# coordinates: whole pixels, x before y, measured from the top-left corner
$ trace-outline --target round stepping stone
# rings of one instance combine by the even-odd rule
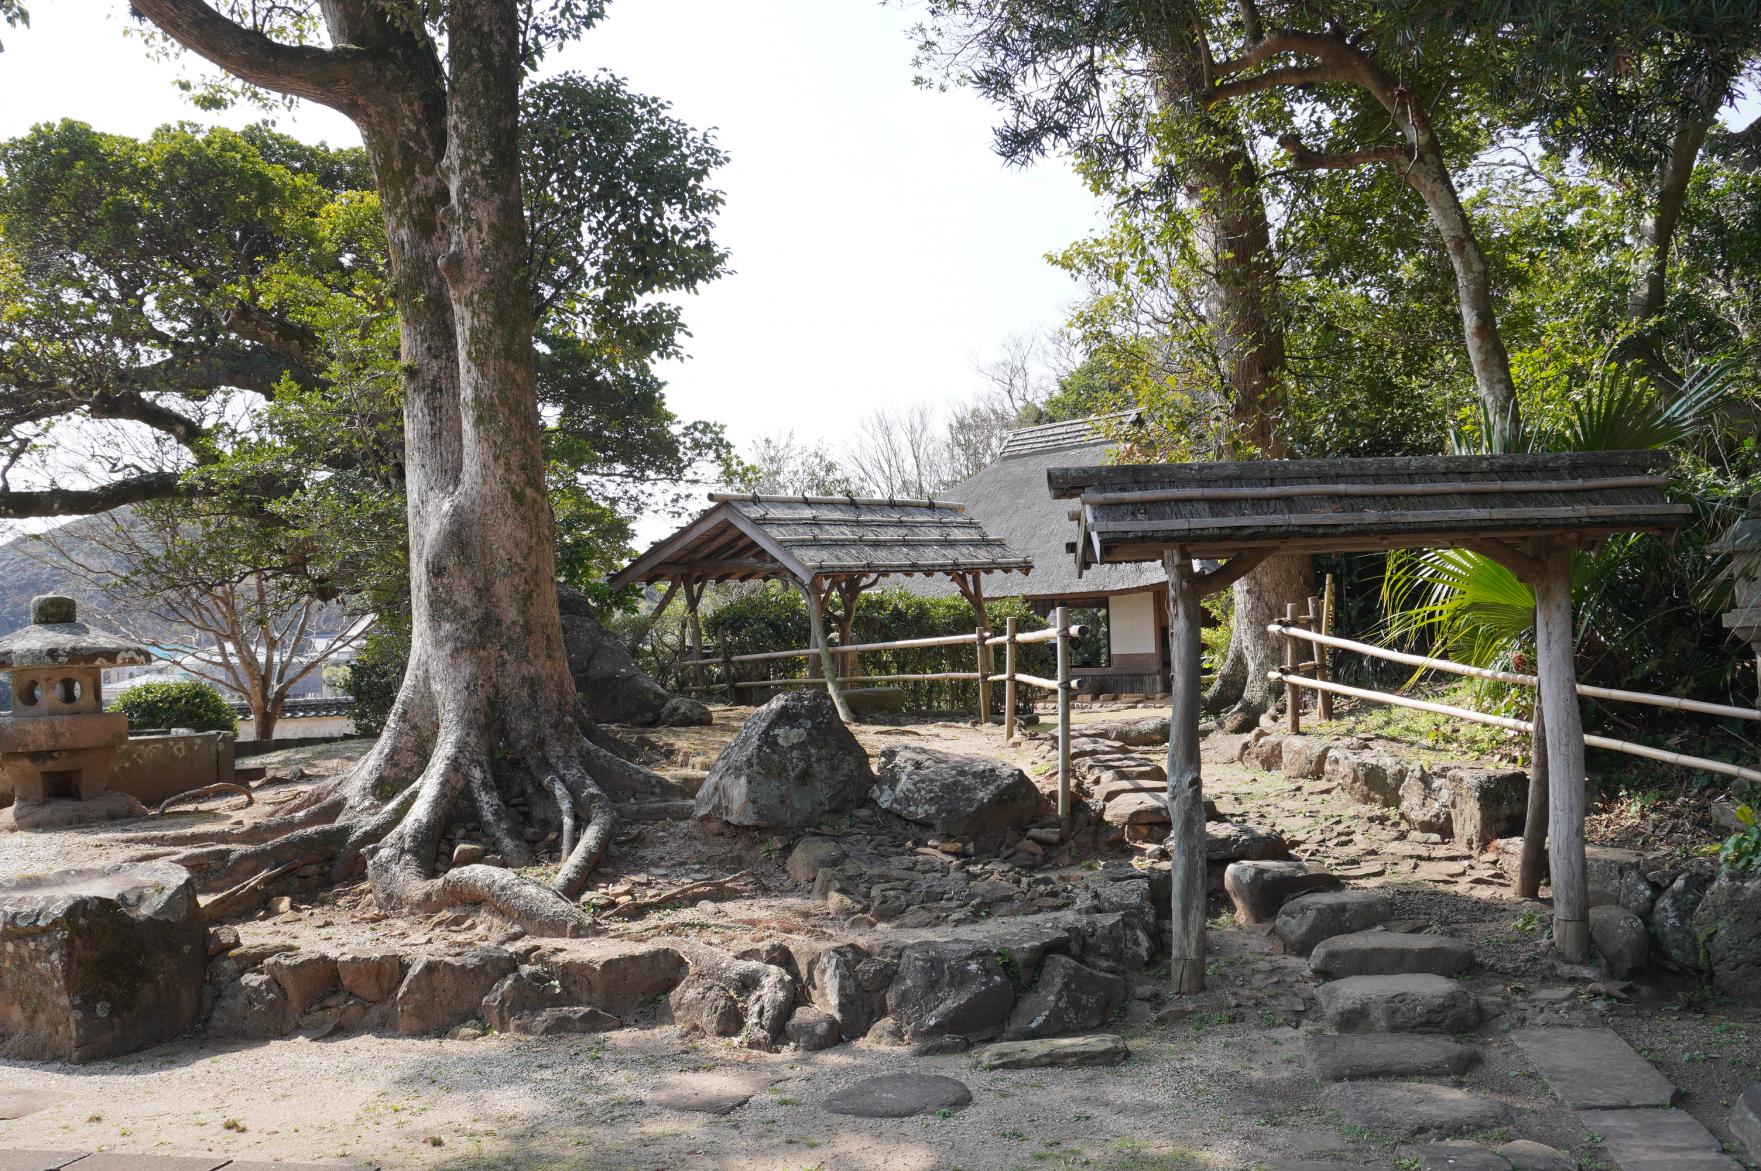
[[[1383,930],[1372,930],[1331,937],[1320,942],[1311,953],[1310,968],[1317,974],[1336,979],[1355,976],[1409,974],[1460,975],[1473,965],[1471,948],[1461,940],[1441,935],[1399,933]]]
[[[1376,1133],[1406,1140],[1422,1134],[1453,1136],[1490,1129],[1508,1122],[1513,1111],[1497,1100],[1452,1087],[1425,1083],[1367,1083],[1338,1083],[1325,1089],[1322,1100],[1350,1123]]]
[[[1407,1033],[1366,1033],[1362,1034],[1322,1034],[1307,1038],[1305,1045],[1311,1070],[1324,1081],[1336,1081],[1415,1076],[1445,1076],[1465,1073],[1479,1058],[1478,1050],[1441,1036]]]
[[[1579,1171],[1579,1162],[1573,1157],[1550,1146],[1529,1140],[1515,1140],[1494,1148],[1495,1153],[1503,1157],[1515,1171]]]
[[[1334,936],[1368,930],[1385,922],[1392,917],[1393,910],[1390,898],[1377,892],[1364,890],[1343,890],[1302,895],[1285,903],[1279,911],[1274,922],[1274,933],[1286,954],[1307,955],[1323,940]]]
[[[1324,984],[1318,990],[1318,1000],[1329,1026],[1341,1033],[1400,1032],[1459,1033],[1476,1027],[1481,1015],[1477,998],[1455,981],[1440,976],[1424,974],[1384,976],[1356,976]]]
[[[1409,1149],[1403,1148],[1399,1153],[1412,1162],[1402,1162],[1402,1167],[1416,1163],[1418,1171],[1510,1171],[1510,1166],[1505,1160],[1481,1144],[1464,1140],[1447,1140]]]
[[[972,1102],[970,1090],[962,1083],[946,1076],[905,1073],[871,1077],[835,1093],[823,1103],[823,1109],[830,1113],[863,1118],[899,1118],[945,1110],[954,1111],[963,1109]]]
[[[661,1078],[654,1083],[646,1096],[648,1105],[675,1110],[722,1115],[730,1113],[745,1103],[754,1095],[774,1083],[775,1079],[707,1072]]]

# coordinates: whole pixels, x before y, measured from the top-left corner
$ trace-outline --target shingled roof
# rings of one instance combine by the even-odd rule
[[[612,585],[692,578],[703,582],[791,577],[799,581],[857,575],[940,575],[1030,571],[1032,562],[989,533],[958,502],[828,497],[713,494],[713,506],[676,534],[659,542],[610,579]]]
[[[1691,511],[1664,498],[1663,456],[1651,451],[1529,454],[1272,461],[1051,468],[1046,479],[1055,497],[1079,500],[1073,550],[1078,571],[1092,565],[1155,560],[1176,546],[1194,558],[1219,558],[1266,547],[1293,553],[1408,547],[1466,547],[1480,541],[1562,536],[1587,540],[1627,532],[1673,533]]]

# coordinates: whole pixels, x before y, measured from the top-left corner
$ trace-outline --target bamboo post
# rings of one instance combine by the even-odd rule
[[[1317,596],[1310,596],[1307,600],[1307,623],[1311,630],[1321,631],[1324,623],[1324,600]],[[1313,678],[1325,681],[1326,677],[1323,648],[1318,644],[1310,643],[1307,649],[1311,657]],[[1326,715],[1322,715],[1322,706],[1317,699],[1317,719],[1330,719],[1330,710]],[[1326,692],[1317,692],[1317,696],[1325,696]]]
[[[1332,634],[1335,604],[1334,575],[1328,573],[1325,578],[1319,633],[1326,635]],[[1315,644],[1314,649],[1318,666],[1317,678],[1323,681],[1331,681],[1331,649],[1323,644]],[[1333,717],[1331,692],[1321,691],[1317,693],[1317,719],[1323,722],[1331,721]]]
[[[1296,684],[1286,682],[1287,732],[1298,735],[1301,731],[1301,717],[1300,690]],[[1297,674],[1300,661],[1297,638],[1287,634],[1284,638],[1284,665],[1287,674]],[[1297,611],[1295,603],[1286,603],[1285,624],[1292,626],[1297,625]]]
[[[1207,856],[1204,805],[1198,733],[1202,644],[1200,598],[1187,557],[1173,552],[1165,558],[1170,598],[1170,728],[1166,761],[1167,799],[1172,828],[1168,842],[1171,856],[1172,949],[1170,959],[1171,988],[1177,995],[1202,992],[1205,981]]]
[[[1012,741],[1015,737],[1017,693],[1016,668],[1016,645],[1017,619],[1009,616],[1005,621],[1005,671],[1004,694],[1004,729],[1006,741]]]
[[[975,630],[975,649],[977,680],[977,702],[978,724],[982,728],[988,723],[990,691],[986,662],[988,649],[986,646],[987,632],[982,626]]]
[[[813,645],[818,652],[817,656],[826,687],[840,718],[846,723],[854,723],[854,718],[843,695],[836,668],[826,635],[823,608],[817,588],[810,583],[803,583],[801,587],[807,606]]]
[[[727,702],[731,705],[737,704],[738,700],[735,672],[731,651],[724,637],[721,649],[721,656]]]
[[[1518,897],[1532,899],[1538,896],[1545,859],[1549,817],[1549,795],[1548,754],[1543,704],[1537,691],[1531,737],[1531,758],[1522,849],[1515,889]]]
[[[1066,606],[1060,605],[1054,609],[1052,619],[1058,634],[1056,644],[1056,690],[1058,709],[1058,810],[1060,826],[1066,834],[1071,826],[1070,776],[1071,772],[1071,687],[1069,614]]]
[[[1567,962],[1584,963],[1589,955],[1585,842],[1585,745],[1575,679],[1571,578],[1572,554],[1569,547],[1555,543],[1543,550],[1535,582],[1538,695],[1546,716],[1545,727],[1549,772],[1549,865],[1553,904],[1555,950]]]

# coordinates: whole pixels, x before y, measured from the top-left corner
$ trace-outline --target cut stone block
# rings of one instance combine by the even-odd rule
[[[1375,1133],[1408,1140],[1423,1134],[1451,1136],[1485,1130],[1504,1124],[1513,1116],[1510,1108],[1500,1101],[1449,1086],[1420,1083],[1369,1083],[1337,1083],[1324,1090],[1323,1100],[1349,1123]]]
[[[85,1155],[84,1151],[58,1151],[28,1150],[6,1151],[0,1150],[0,1171],[60,1171]]]
[[[189,872],[171,863],[151,862],[0,879],[0,1053],[19,1059],[82,1062],[129,1053],[174,1037],[196,1025],[205,973],[207,931]]]
[[[1510,1037],[1561,1101],[1574,1109],[1606,1109],[1640,1107],[1669,1107],[1676,1093],[1672,1084],[1611,1029],[1601,1028],[1546,1027],[1517,1030]]]
[[[1577,1117],[1583,1126],[1601,1139],[1600,1149],[1624,1171],[1740,1171],[1740,1164],[1723,1153],[1720,1142],[1704,1126],[1680,1109],[1641,1108],[1637,1109],[1579,1111]]]
[[[1477,1049],[1440,1036],[1404,1033],[1366,1033],[1362,1034],[1321,1034],[1308,1037],[1305,1043],[1309,1064],[1316,1076],[1325,1081],[1337,1081],[1415,1076],[1443,1076],[1463,1074],[1480,1059]]]
[[[1392,915],[1392,904],[1387,896],[1366,889],[1310,893],[1290,900],[1279,911],[1274,922],[1274,933],[1286,954],[1308,955],[1319,942],[1333,936],[1366,930],[1386,922]]]
[[[1318,991],[1319,1003],[1330,1026],[1340,1032],[1408,1032],[1457,1033],[1474,1028],[1480,1020],[1479,1003],[1472,993],[1453,980],[1433,974],[1351,977],[1322,985]]]
[[[1315,973],[1333,978],[1369,975],[1423,974],[1454,976],[1464,972],[1473,965],[1473,953],[1466,942],[1447,936],[1373,930],[1331,937],[1318,944],[1311,954],[1310,967]]]
[[[979,1068],[988,1070],[1121,1064],[1129,1055],[1129,1049],[1121,1036],[1110,1034],[995,1043],[980,1050],[974,1055]]]
[[[215,1156],[156,1156],[116,1152],[104,1152],[90,1155],[71,1166],[87,1171],[217,1171],[228,1164],[228,1158]]]

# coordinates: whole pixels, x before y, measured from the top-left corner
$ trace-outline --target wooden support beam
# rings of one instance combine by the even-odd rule
[[[1171,832],[1168,842],[1171,854],[1172,949],[1170,959],[1172,990],[1177,994],[1197,993],[1204,989],[1206,938],[1206,833],[1198,732],[1202,643],[1200,595],[1194,583],[1190,559],[1177,550],[1165,558],[1170,604],[1170,669],[1171,701],[1166,773]]]
[[[826,634],[821,590],[815,583],[801,583],[800,588],[806,601],[813,644],[818,653],[818,661],[823,674],[825,686],[840,717],[846,723],[854,723],[854,718],[843,695]]]
[[[1555,948],[1562,959],[1576,964],[1589,961],[1589,941],[1585,842],[1585,744],[1575,678],[1575,646],[1571,593],[1572,552],[1565,544],[1552,543],[1540,552],[1540,574],[1530,583],[1535,593],[1538,693],[1544,713],[1549,775],[1549,854]]]
[[[1071,687],[1071,654],[1068,607],[1060,604],[1052,612],[1053,627],[1059,632],[1056,643],[1058,767],[1058,799],[1060,827],[1067,834],[1071,827]]]

